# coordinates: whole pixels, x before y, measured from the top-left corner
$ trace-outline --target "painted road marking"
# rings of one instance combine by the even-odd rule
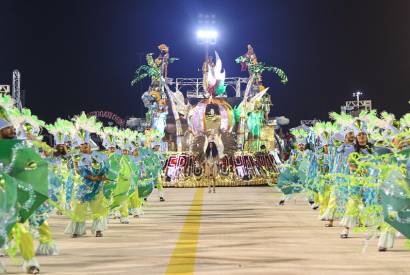
[[[167,269],[166,274],[193,274],[195,268],[195,264],[197,245],[199,236],[202,207],[204,188],[197,188],[191,206],[189,210],[185,221],[175,248],[170,259]]]

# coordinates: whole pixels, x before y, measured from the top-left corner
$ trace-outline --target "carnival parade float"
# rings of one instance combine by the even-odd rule
[[[286,74],[279,68],[266,65],[258,60],[252,46],[248,45],[247,52],[235,60],[241,67],[241,71],[248,71],[248,77],[227,77],[220,56],[215,52],[215,62],[211,56],[207,55],[202,67],[202,78],[168,78],[168,66],[179,59],[170,56],[168,45],[162,44],[157,47],[160,52],[156,59],[152,53],[146,54],[146,63],[137,69],[131,84],[134,85],[145,78],[150,78],[150,84],[147,91],[142,94],[141,98],[147,110],[145,119],[147,142],[153,147],[158,145],[164,156],[162,181],[165,187],[194,187],[207,186],[208,182],[204,177],[204,152],[209,142],[214,142],[220,154],[216,184],[220,186],[244,186],[274,184],[278,173],[277,165],[280,161],[277,138],[275,131],[276,121],[269,117],[271,106],[271,98],[267,92],[269,88],[263,86],[262,77],[263,72],[273,72],[284,85],[288,80]],[[234,90],[234,95],[227,93],[228,89]],[[127,123],[132,126],[132,119]]]

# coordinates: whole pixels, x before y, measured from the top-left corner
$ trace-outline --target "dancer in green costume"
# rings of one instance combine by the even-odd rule
[[[48,171],[47,163],[33,150],[16,138],[16,133],[12,124],[8,116],[13,104],[12,99],[7,96],[0,96],[0,172],[3,183],[0,184],[0,193],[7,197],[6,204],[1,203],[2,213],[0,225],[7,224],[4,226],[0,226],[0,246],[7,246],[6,252],[13,258],[18,250],[24,260],[23,265],[23,269],[30,274],[37,274],[40,270],[40,266],[35,257],[35,250],[33,237],[29,230],[28,221],[29,217],[37,210],[48,197],[48,181],[47,177]],[[7,194],[3,191],[7,189]],[[7,212],[3,211],[7,208]]]
[[[308,132],[303,129],[293,129],[292,132],[296,139],[296,148],[292,150],[291,155],[287,162],[283,166],[277,182],[277,187],[281,190],[284,195],[278,205],[284,205],[286,201],[290,199],[292,194],[300,193],[304,188],[304,186],[309,166],[309,157],[311,153],[310,150],[306,150],[307,139]]]

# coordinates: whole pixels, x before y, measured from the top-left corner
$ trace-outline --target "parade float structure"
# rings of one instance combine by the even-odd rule
[[[276,144],[275,133],[275,120],[268,117],[272,103],[270,97],[262,82],[262,72],[269,71],[275,73],[284,85],[287,81],[287,77],[281,69],[273,66],[267,66],[263,63],[258,61],[251,44],[246,53],[235,60],[241,67],[242,71],[248,71],[248,77],[227,77],[220,56],[215,51],[215,62],[208,56],[204,62],[202,68],[203,78],[168,78],[168,65],[179,59],[169,56],[169,49],[164,43],[158,46],[160,53],[155,59],[152,53],[146,55],[147,63],[139,67],[131,84],[134,85],[148,76],[151,80],[148,90],[144,92],[141,98],[147,110],[145,122],[148,127],[149,136],[156,136],[156,140],[167,157],[164,163],[164,186],[204,186],[208,184],[201,179],[204,148],[209,140],[215,141],[223,156],[220,163],[220,178],[217,185],[227,186],[250,185],[260,185],[274,182],[278,171],[276,166],[280,160],[275,153]],[[233,96],[228,96],[227,89],[234,90]]]

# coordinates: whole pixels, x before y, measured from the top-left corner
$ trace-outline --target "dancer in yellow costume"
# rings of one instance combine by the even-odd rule
[[[76,130],[77,128],[77,143],[80,147],[80,153],[78,156],[78,163],[76,167],[77,172],[80,176],[80,180],[75,188],[75,200],[73,212],[70,222],[65,231],[66,234],[70,234],[74,238],[78,237],[86,233],[86,229],[85,222],[86,222],[88,209],[92,210],[91,211],[92,226],[91,231],[97,237],[103,237],[103,231],[107,229],[108,203],[105,198],[103,192],[103,186],[109,167],[108,158],[104,154],[95,151],[91,152],[91,147],[92,141],[90,135],[93,132],[98,132],[101,127],[101,123],[97,122],[95,117],[88,117],[83,113],[74,119]]]

